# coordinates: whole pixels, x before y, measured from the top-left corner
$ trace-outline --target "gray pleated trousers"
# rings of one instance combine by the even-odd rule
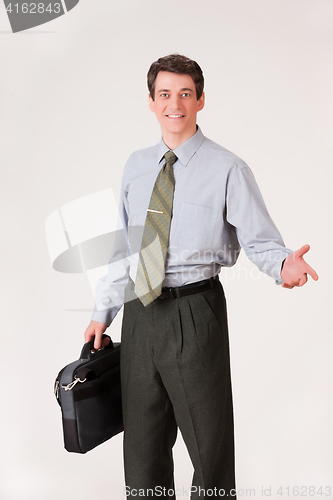
[[[145,308],[138,299],[125,302],[122,332],[121,363],[121,374],[124,428],[124,467],[128,498],[138,497],[141,489],[141,498],[175,498],[172,492],[175,488],[173,474],[173,463],[172,450],[179,427],[194,467],[191,499],[220,498],[235,498],[234,435],[228,330],[225,298],[221,283],[217,282],[215,287],[206,291],[174,299],[157,299]],[[181,489],[187,485],[176,485]],[[133,293],[133,286],[127,294]]]

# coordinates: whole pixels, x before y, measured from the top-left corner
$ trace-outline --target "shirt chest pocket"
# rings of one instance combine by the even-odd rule
[[[177,244],[190,250],[198,251],[210,248],[212,244],[216,227],[218,214],[218,210],[213,208],[208,207],[185,202],[182,202],[178,216],[176,221],[175,236]]]
[[[149,194],[147,197],[146,188],[144,185],[138,185],[135,189],[131,189],[128,194],[129,212],[129,225],[144,225],[146,217],[147,209],[149,201]]]

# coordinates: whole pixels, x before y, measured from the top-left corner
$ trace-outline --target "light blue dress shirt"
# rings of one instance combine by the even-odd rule
[[[262,271],[275,279],[277,284],[282,284],[280,274],[282,261],[293,251],[285,247],[282,237],[270,216],[251,170],[244,161],[229,151],[205,137],[198,126],[196,133],[174,151],[178,159],[174,164],[175,188],[168,252],[163,287],[175,287],[209,278],[218,274],[221,268],[234,266],[242,247],[251,261]],[[129,275],[135,280],[137,263],[146,216],[155,180],[165,161],[163,157],[169,148],[162,141],[156,145],[136,151],[129,157],[124,170],[121,195],[121,217],[126,233],[126,239],[120,239],[114,248],[108,275],[98,282],[95,299],[95,309],[92,319],[109,325],[123,303],[123,291],[128,282]]]

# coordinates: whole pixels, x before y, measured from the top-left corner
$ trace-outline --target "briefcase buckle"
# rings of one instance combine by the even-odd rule
[[[66,385],[61,385],[61,386],[65,391],[69,391],[73,389],[76,384],[80,382],[80,383],[84,383],[87,379],[85,378],[82,380],[79,378],[75,376],[74,375],[74,380],[70,383]]]

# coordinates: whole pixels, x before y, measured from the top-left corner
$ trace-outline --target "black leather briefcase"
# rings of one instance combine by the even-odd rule
[[[93,345],[93,340],[84,345],[79,359],[64,367],[59,373],[56,379],[54,389],[55,394],[62,411],[63,432],[65,449],[70,452],[85,453],[123,430],[121,399],[120,374],[120,343],[112,343],[111,338],[108,346],[96,352],[91,352]],[[109,336],[103,335],[103,339]]]

